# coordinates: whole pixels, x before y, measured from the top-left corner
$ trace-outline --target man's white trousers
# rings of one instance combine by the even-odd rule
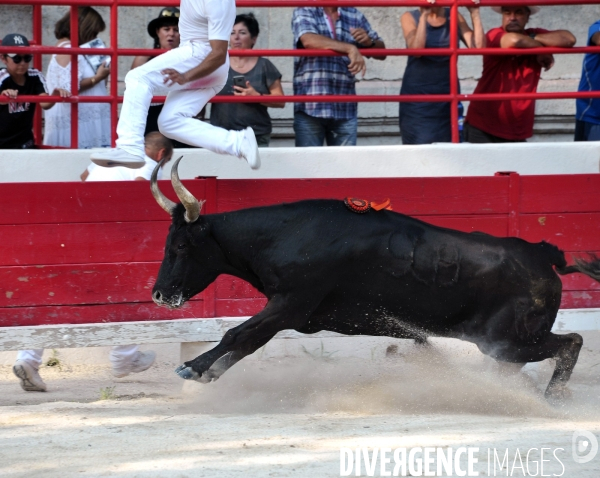
[[[229,60],[210,75],[185,85],[175,84],[169,87],[165,86],[162,70],[172,68],[183,74],[199,65],[211,50],[209,45],[193,42],[186,42],[179,47],[169,51],[130,71],[125,78],[126,87],[123,104],[117,128],[118,138],[116,146],[139,157],[144,157],[144,134],[148,110],[153,96],[167,96],[164,106],[158,120],[159,129],[161,133],[168,137],[193,146],[205,148],[214,152],[239,156],[243,132],[229,131],[209,124],[194,118],[202,109],[225,85],[229,69]]]
[[[119,368],[132,362],[139,348],[139,345],[125,345],[123,346],[113,346],[109,354],[109,357],[113,368]],[[17,360],[24,360],[37,369],[41,366],[44,349],[34,349],[30,350],[20,350],[17,355]]]

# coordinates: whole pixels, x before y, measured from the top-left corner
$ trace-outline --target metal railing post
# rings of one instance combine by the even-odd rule
[[[42,45],[43,40],[42,31],[42,5],[33,5],[33,40],[36,45]],[[42,111],[41,107],[36,107],[34,118],[34,126],[33,130],[34,134],[34,141],[37,145],[41,144],[43,140],[42,129]],[[43,64],[41,54],[34,54],[33,67],[42,72]]]
[[[110,96],[111,100],[110,105],[111,112],[110,116],[111,120],[111,146],[115,148],[115,144],[117,137],[116,130],[118,119],[118,60],[119,58],[117,54],[118,48],[118,0],[114,0],[110,8],[110,41],[113,52],[111,55],[111,63],[110,67],[111,71],[110,90]]]
[[[78,21],[78,6],[72,5],[70,8],[70,35],[71,47],[79,47],[79,36],[78,32],[79,28]],[[71,148],[78,148],[78,102],[72,102],[70,107],[71,119]],[[79,95],[78,66],[78,54],[71,54],[71,93],[74,97]]]
[[[460,140],[459,136],[458,113],[458,57],[459,40],[458,35],[458,5],[457,0],[455,0],[450,11],[450,47],[452,51],[450,58],[450,93],[452,96],[450,112],[451,110],[451,135],[453,143],[458,143]]]

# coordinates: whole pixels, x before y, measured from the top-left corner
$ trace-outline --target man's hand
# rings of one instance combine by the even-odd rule
[[[548,71],[554,64],[554,58],[552,54],[540,54],[538,55],[537,56],[537,62],[543,67],[545,71]]]
[[[0,94],[8,97],[12,99],[16,99],[18,95],[18,90],[10,89],[5,89],[7,90],[3,90]]]
[[[261,94],[254,89],[251,85],[249,81],[246,81],[246,88],[245,88],[238,86],[233,86],[233,90],[234,96],[261,96]]]
[[[181,74],[176,69],[168,68],[161,71],[164,77],[163,83],[169,87],[175,84],[184,85],[189,82],[187,79],[185,74]]]
[[[350,28],[350,32],[356,42],[360,44],[364,47],[372,47],[373,43],[372,39],[369,37],[367,31],[362,28]]]
[[[364,58],[358,49],[353,45],[348,54],[350,61],[348,68],[353,75],[357,75],[358,73],[362,73],[363,78],[366,72],[366,64]]]

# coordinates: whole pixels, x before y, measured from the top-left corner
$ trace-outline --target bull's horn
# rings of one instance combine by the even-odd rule
[[[167,198],[160,190],[157,183],[157,178],[159,169],[163,166],[167,159],[168,158],[163,158],[155,167],[152,174],[151,179],[151,191],[153,196],[157,202],[165,211],[171,215],[176,205],[176,203]]]
[[[204,201],[199,201],[184,187],[179,178],[178,173],[178,166],[182,156],[174,162],[171,172],[171,178],[173,187],[178,197],[185,208],[186,212],[184,218],[186,222],[191,223],[195,222],[199,217]]]

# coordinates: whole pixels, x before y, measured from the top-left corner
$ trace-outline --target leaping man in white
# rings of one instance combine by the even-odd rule
[[[153,96],[166,94],[167,98],[158,120],[159,130],[166,136],[186,144],[204,148],[218,153],[233,155],[246,160],[252,169],[260,168],[260,160],[254,132],[250,127],[242,131],[231,131],[194,119],[211,98],[221,91],[226,83],[229,69],[228,44],[236,13],[235,0],[181,0],[179,26],[181,42],[179,47],[171,50],[130,71],[125,78],[126,87],[123,104],[117,128],[116,148],[96,152],[91,155],[91,160],[98,165],[109,167],[120,166],[139,168],[144,165],[144,132],[147,113]]]

